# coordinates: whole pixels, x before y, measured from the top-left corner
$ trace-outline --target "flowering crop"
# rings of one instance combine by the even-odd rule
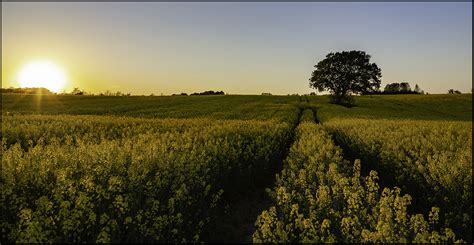
[[[49,116],[33,115],[4,118],[2,132],[2,163],[0,201],[2,241],[29,242],[172,242],[200,241],[202,232],[213,217],[213,211],[219,207],[222,194],[237,188],[245,188],[250,180],[269,167],[281,155],[290,136],[291,126],[287,123],[275,121],[235,120],[214,121],[207,119],[142,119],[94,116]]]
[[[399,188],[386,188],[380,190],[377,172],[372,171],[365,177],[361,176],[361,161],[356,160],[352,170],[349,163],[343,160],[341,149],[334,145],[329,134],[325,131],[323,127],[312,122],[302,122],[297,129],[297,137],[285,162],[285,167],[282,173],[278,177],[277,184],[273,191],[274,206],[262,212],[256,222],[256,230],[253,236],[253,242],[453,242],[457,240],[453,231],[448,228],[439,227],[439,208],[435,207],[431,208],[428,221],[422,214],[413,214],[408,211],[412,198],[409,194],[402,195]]]
[[[440,222],[455,229],[465,240],[471,240],[472,193],[472,122],[440,121],[398,120],[340,119],[331,121],[325,124],[326,128],[334,134],[334,140],[357,157],[362,158],[370,167],[378,170],[389,184],[398,186],[408,191],[416,197],[414,201],[420,208],[432,206],[438,206],[444,214],[440,218]]]

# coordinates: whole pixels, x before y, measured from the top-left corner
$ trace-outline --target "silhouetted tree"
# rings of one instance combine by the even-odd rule
[[[80,89],[76,87],[76,89],[75,87],[71,93],[73,95],[83,95],[84,93],[84,92],[80,90]]]
[[[310,80],[310,86],[321,92],[327,90],[331,91],[331,101],[336,104],[351,105],[353,104],[353,100],[350,94],[358,94],[369,93],[376,90],[380,87],[381,69],[374,63],[370,63],[370,56],[363,51],[341,51],[343,52],[329,53],[326,58],[313,67],[317,68],[312,73]]]
[[[394,82],[396,83],[391,83],[386,85],[382,94],[419,94],[422,92],[421,91],[418,85],[416,85],[414,90],[411,90],[410,84],[408,82],[404,82],[398,83]]]
[[[47,89],[42,87],[26,88],[18,88],[10,87],[8,88],[1,88],[1,93],[10,93],[29,94],[39,94],[46,95],[46,94],[50,95],[54,94],[54,93]]]
[[[172,96],[187,96],[188,94],[183,92],[179,94],[172,94]]]
[[[405,82],[401,82],[403,83],[400,83],[400,92],[403,93],[407,93],[411,92],[411,89],[409,83]]]
[[[414,92],[419,93],[421,93],[421,89],[419,87],[417,83],[415,86]]]
[[[460,94],[462,93],[458,90],[450,89],[448,90],[448,94]]]
[[[391,84],[387,84],[384,89],[384,93],[395,94],[400,92],[401,91],[401,87],[399,83],[389,83]]]
[[[199,93],[196,92],[191,94],[192,95],[222,95],[226,94],[222,91],[217,91],[215,92],[211,90],[212,91],[207,91]]]

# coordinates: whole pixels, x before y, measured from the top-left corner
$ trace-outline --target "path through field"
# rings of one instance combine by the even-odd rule
[[[284,162],[288,155],[291,146],[293,145],[295,138],[294,134],[298,124],[293,127],[291,140],[287,143],[286,151],[276,163],[274,168],[258,180],[255,188],[250,188],[234,195],[228,198],[226,208],[225,206],[224,214],[220,214],[220,218],[211,226],[210,231],[204,241],[209,242],[233,242],[252,243],[252,236],[255,231],[255,222],[260,214],[272,206],[272,201],[270,192],[275,185],[276,175],[280,173],[283,168]],[[304,100],[300,102],[300,111],[298,117],[301,123],[302,112],[309,107],[308,101]],[[316,110],[310,109],[314,117],[314,121],[318,123],[316,116]]]
[[[254,190],[249,190],[248,192],[239,194],[232,197],[228,202],[225,209],[225,213],[211,226],[208,236],[203,239],[207,242],[233,242],[252,243],[252,235],[255,230],[254,224],[257,217],[264,210],[269,208],[271,204],[271,199],[263,186]],[[270,189],[272,186],[268,186]]]

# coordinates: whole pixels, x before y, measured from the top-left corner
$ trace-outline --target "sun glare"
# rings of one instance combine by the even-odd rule
[[[20,72],[18,76],[18,81],[21,87],[42,87],[47,89],[53,92],[58,92],[64,87],[66,80],[65,74],[62,69],[55,64],[49,61],[35,61],[24,66]]]

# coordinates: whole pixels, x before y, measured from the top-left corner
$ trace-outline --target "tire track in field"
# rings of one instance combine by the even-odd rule
[[[357,150],[352,148],[343,142],[338,140],[334,132],[325,129],[331,136],[332,140],[334,144],[342,149],[342,156],[345,163],[352,165],[357,159],[361,161],[361,176],[369,176],[370,171],[374,170],[378,173],[380,190],[383,190],[383,188],[390,188],[401,187],[400,183],[397,183],[396,177],[393,172],[382,165],[378,164],[381,160],[377,155],[371,156],[362,156]],[[417,195],[413,196],[412,192],[416,193],[422,191],[415,185],[410,183],[406,184],[410,187],[402,188],[402,194],[409,194],[412,198],[411,204],[409,207],[409,211],[415,213],[423,213],[431,207],[424,200],[417,198]],[[395,104],[399,101],[389,101]],[[402,103],[400,104],[411,105],[408,103]],[[317,116],[315,111],[315,118],[317,121]],[[437,111],[431,110],[435,113]],[[444,113],[438,112],[440,114]],[[322,125],[324,123],[319,123]]]
[[[265,210],[269,208],[273,205],[273,201],[268,192],[274,188],[276,180],[276,176],[283,168],[284,159],[286,159],[295,140],[295,131],[300,121],[304,107],[300,96],[300,103],[298,107],[298,120],[291,128],[291,134],[282,154],[278,158],[272,168],[267,172],[255,179],[250,180],[256,183],[255,188],[250,188],[234,194],[227,200],[227,204],[224,209],[224,213],[218,217],[219,220],[211,225],[208,233],[204,238],[204,242],[215,242],[252,243],[252,236],[255,231],[255,222],[260,214]]]

